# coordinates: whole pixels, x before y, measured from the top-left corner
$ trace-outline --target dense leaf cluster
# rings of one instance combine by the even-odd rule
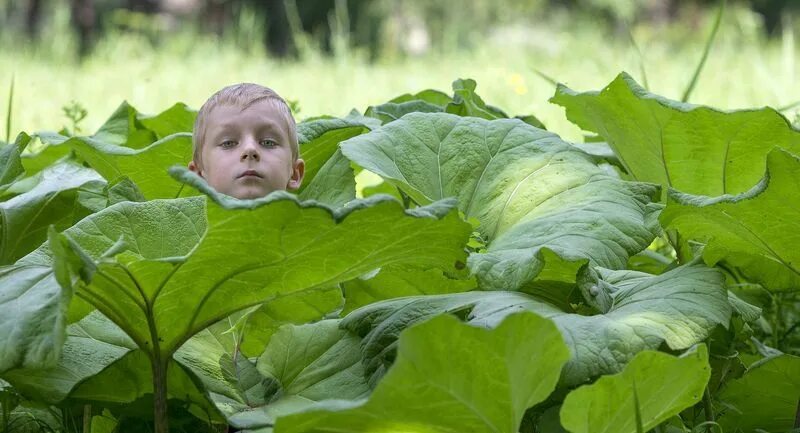
[[[280,191],[256,200],[239,200],[218,193],[185,167],[190,157],[194,112],[180,103],[157,116],[146,116],[124,103],[96,134],[23,133],[0,149],[0,425],[1,431],[74,430],[79,423],[85,432],[136,431],[224,431],[227,425],[246,432],[591,432],[788,431],[795,427],[800,390],[797,326],[800,262],[800,133],[773,109],[726,112],[676,102],[651,94],[623,73],[601,92],[578,93],[560,85],[551,101],[564,107],[569,120],[597,136],[582,144],[567,143],[531,115],[513,117],[481,100],[471,79],[453,82],[453,96],[430,89],[344,116],[311,118],[297,124],[301,151],[308,167],[305,186],[295,195]]]

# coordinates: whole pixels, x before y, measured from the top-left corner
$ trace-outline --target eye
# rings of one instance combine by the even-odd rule
[[[264,139],[260,141],[261,146],[269,148],[275,147],[278,145],[277,142],[271,139]]]
[[[220,147],[222,147],[224,149],[232,148],[237,145],[236,141],[232,140],[226,140],[221,143],[220,142]]]

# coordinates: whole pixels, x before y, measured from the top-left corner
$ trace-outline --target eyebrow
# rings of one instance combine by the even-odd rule
[[[231,132],[236,132],[238,124],[230,123],[220,124],[219,129],[207,137],[210,142],[218,143],[223,139],[227,139]],[[259,123],[254,130],[260,135],[265,132],[269,133],[271,139],[275,139],[279,143],[285,140],[280,138],[281,132],[279,126],[273,122]],[[286,138],[288,139],[288,134]]]

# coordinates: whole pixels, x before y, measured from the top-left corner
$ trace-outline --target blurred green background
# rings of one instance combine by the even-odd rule
[[[15,83],[10,136],[20,131],[56,130],[72,124],[64,110],[88,113],[78,124],[84,133],[93,133],[124,99],[143,112],[156,113],[179,101],[197,109],[211,93],[232,82],[253,81],[273,88],[286,98],[298,102],[300,119],[321,114],[344,115],[352,108],[363,109],[403,93],[435,88],[450,93],[450,83],[457,78],[475,78],[484,100],[513,114],[533,113],[566,139],[578,139],[581,133],[564,119],[563,110],[547,102],[555,87],[542,74],[578,90],[599,90],[624,69],[659,95],[680,99],[700,59],[720,2],[704,0],[477,0],[471,1],[361,0],[0,0],[0,118],[6,119],[12,76]],[[771,106],[782,109],[791,120],[797,119],[799,97],[797,31],[800,27],[800,0],[729,0],[707,63],[689,102],[726,109]]]

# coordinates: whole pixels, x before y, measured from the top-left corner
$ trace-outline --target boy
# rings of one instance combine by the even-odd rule
[[[202,177],[217,191],[240,199],[258,198],[277,190],[295,190],[300,187],[304,174],[304,160],[300,160],[295,121],[287,104],[279,95],[270,89],[256,84],[243,83],[226,87],[211,96],[202,106],[195,121],[193,133],[193,160],[188,164],[188,168]]]

